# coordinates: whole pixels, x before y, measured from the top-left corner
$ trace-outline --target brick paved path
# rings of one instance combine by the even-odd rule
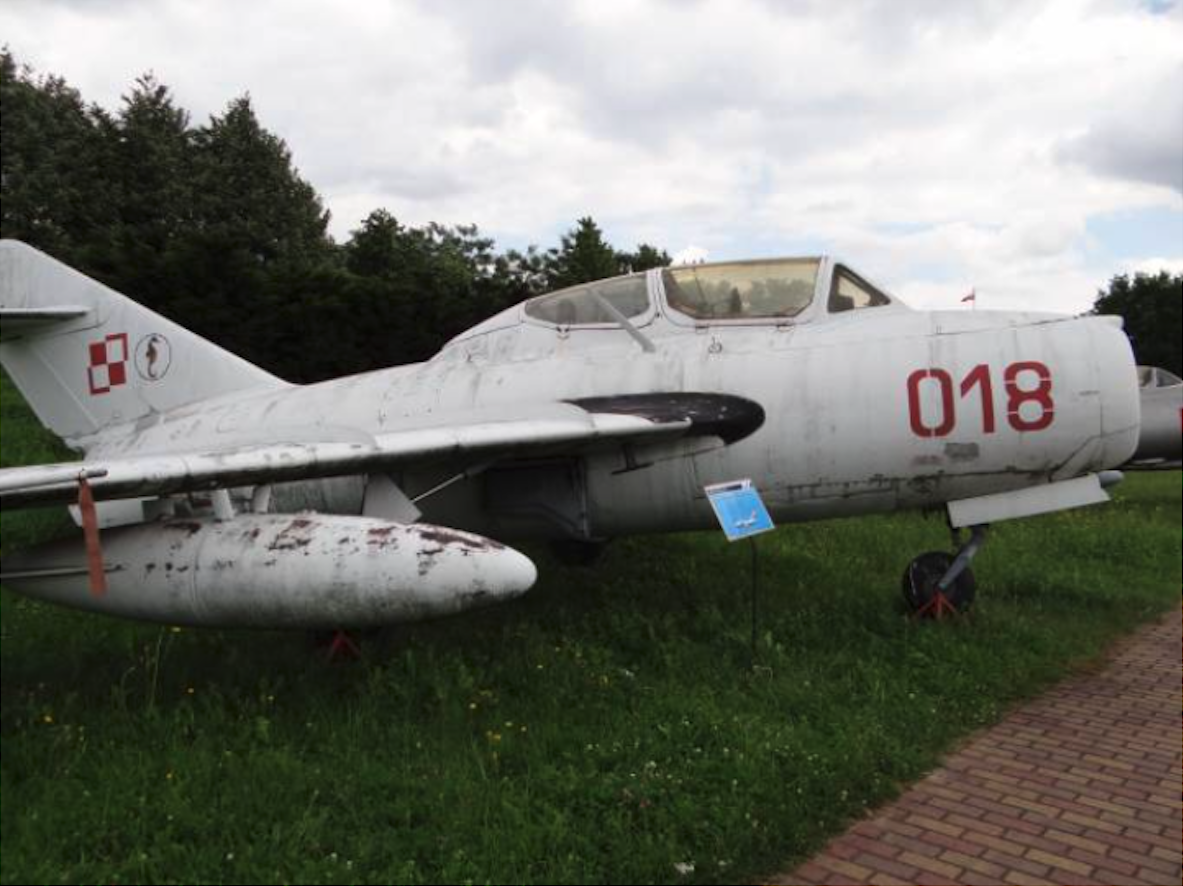
[[[914,883],[919,884],[1180,884],[1183,879],[1183,733],[1180,716],[1183,702],[1183,614],[1178,610],[1158,624],[1144,628],[1119,646],[1102,672],[1073,678],[1017,710],[946,759],[944,766],[832,842],[823,852],[788,875],[771,881],[780,884]]]

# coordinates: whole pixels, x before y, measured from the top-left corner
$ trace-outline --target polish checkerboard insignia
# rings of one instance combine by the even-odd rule
[[[129,356],[128,335],[124,333],[108,334],[104,339],[88,344],[89,364],[87,370],[90,395],[98,395],[108,393],[114,388],[127,384],[127,364]]]

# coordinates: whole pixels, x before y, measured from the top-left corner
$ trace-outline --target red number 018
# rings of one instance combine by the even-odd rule
[[[1021,361],[1007,365],[1002,373],[1006,398],[1006,418],[1011,428],[1022,432],[1042,430],[1050,426],[1054,418],[1054,402],[1052,398],[1052,380],[1050,371],[1044,363],[1036,361]],[[908,377],[907,384],[910,422],[913,433],[922,437],[943,437],[952,432],[957,422],[955,388],[952,377],[945,369],[932,368],[916,370]],[[996,430],[992,375],[988,364],[978,364],[965,375],[956,389],[961,399],[966,399],[975,388],[979,389],[983,433],[990,434]],[[921,409],[921,388],[925,383],[937,385],[940,405],[939,420],[934,424],[927,423]],[[1024,403],[1032,403],[1039,408],[1035,416],[1024,416],[1020,410]]]

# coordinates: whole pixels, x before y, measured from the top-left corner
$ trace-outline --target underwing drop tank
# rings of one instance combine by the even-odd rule
[[[165,624],[227,627],[316,628],[365,627],[433,618],[514,598],[528,590],[537,577],[533,562],[521,553],[484,537],[438,526],[396,523],[374,518],[312,514],[242,515],[229,519],[174,519],[104,530],[101,539],[107,590],[99,595],[89,591],[86,550],[82,538],[48,542],[5,558],[0,573],[4,586],[25,595],[77,608]]]

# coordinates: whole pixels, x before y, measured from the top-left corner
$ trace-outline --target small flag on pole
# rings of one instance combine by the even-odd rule
[[[976,288],[971,290],[968,294],[961,299],[961,303],[970,303],[976,307]]]

